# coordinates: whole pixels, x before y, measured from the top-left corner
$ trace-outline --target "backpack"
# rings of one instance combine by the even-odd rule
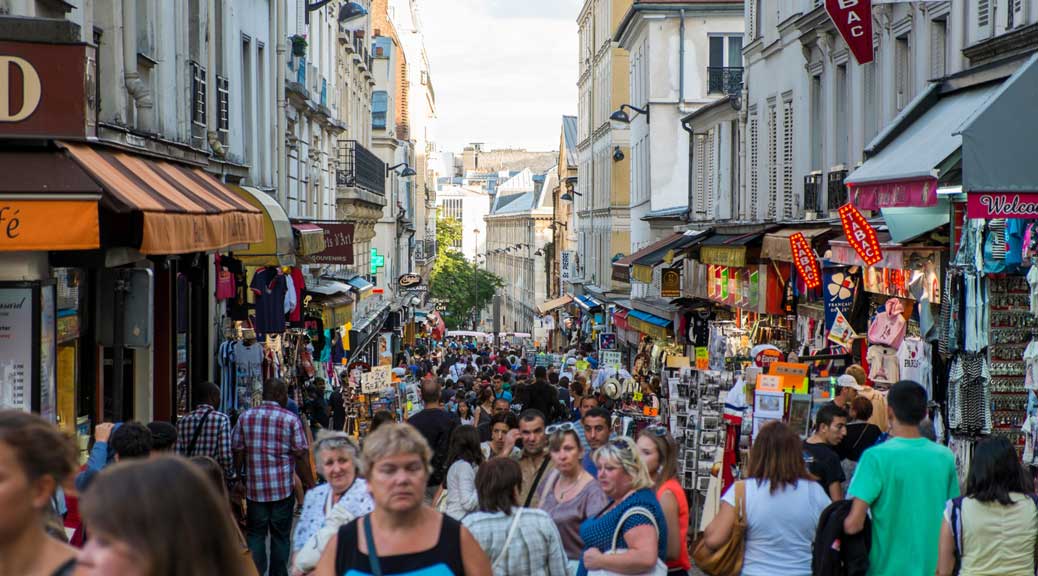
[[[961,513],[962,505],[965,496],[962,496],[952,499],[951,522],[954,546],[955,566],[953,572],[953,576],[958,576],[961,570],[962,552],[962,517]],[[1038,506],[1038,494],[1027,494],[1037,508]],[[1036,550],[1036,560],[1038,560],[1038,550]],[[1038,568],[1038,562],[1036,562],[1036,568]]]
[[[867,517],[861,533],[849,536],[844,534],[843,525],[852,508],[852,500],[843,500],[831,503],[820,515],[813,546],[812,563],[812,576],[865,576],[869,567],[869,555],[871,547],[871,522]]]

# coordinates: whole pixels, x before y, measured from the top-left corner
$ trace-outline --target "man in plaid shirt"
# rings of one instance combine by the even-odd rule
[[[175,445],[176,453],[189,458],[193,456],[210,456],[222,467],[227,478],[233,478],[231,443],[231,426],[228,416],[218,411],[220,404],[220,389],[211,382],[204,382],[195,386],[192,397],[195,410],[177,421],[177,439]]]
[[[246,463],[247,540],[259,573],[267,573],[266,539],[269,533],[271,543],[269,576],[286,576],[290,550],[290,536],[294,510],[293,467],[307,490],[315,485],[309,466],[308,445],[301,420],[291,412],[284,408],[288,401],[287,386],[282,380],[270,379],[263,384],[263,400],[260,405],[243,413],[239,419],[232,435],[232,445],[237,470]]]

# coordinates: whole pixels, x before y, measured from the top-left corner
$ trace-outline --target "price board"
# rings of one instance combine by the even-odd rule
[[[392,376],[389,366],[376,366],[369,372],[363,374],[361,381],[361,391],[366,394],[375,393],[392,387]]]
[[[622,357],[620,351],[604,351],[601,353],[602,357],[602,364],[607,367],[610,367],[616,370],[620,369],[622,361]]]

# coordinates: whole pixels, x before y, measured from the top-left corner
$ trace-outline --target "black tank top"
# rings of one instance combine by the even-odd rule
[[[401,574],[417,576],[464,576],[460,542],[461,523],[443,514],[439,538],[434,547],[428,550],[416,553],[391,556],[379,556],[382,573],[386,576]],[[335,565],[335,576],[371,576],[371,567],[369,557],[358,549],[358,536],[362,526],[363,516],[339,528]]]

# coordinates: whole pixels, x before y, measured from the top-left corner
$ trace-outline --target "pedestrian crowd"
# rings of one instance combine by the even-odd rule
[[[360,443],[341,430],[333,400],[292,410],[286,383],[272,378],[263,384],[263,402],[233,419],[221,412],[219,388],[206,382],[193,389],[194,409],[176,422],[98,424],[87,463],[78,467],[74,442],[37,416],[10,410],[0,415],[0,574],[171,576],[191,575],[354,576],[405,574],[535,575],[690,574],[694,563],[713,576],[864,574],[879,576],[1034,575],[1038,553],[1038,496],[1010,441],[998,436],[977,443],[962,494],[953,453],[926,437],[926,392],[912,381],[895,384],[883,400],[883,427],[876,423],[876,405],[849,369],[834,400],[817,411],[811,434],[804,441],[784,422],[771,422],[759,429],[740,478],[723,494],[718,511],[690,552],[690,507],[678,477],[678,444],[665,426],[642,427],[633,437],[615,434],[611,400],[597,392],[593,355],[572,354],[558,367],[532,366],[515,351],[454,345],[414,351],[399,363],[418,380],[423,409],[401,423],[389,412],[376,413]]]

